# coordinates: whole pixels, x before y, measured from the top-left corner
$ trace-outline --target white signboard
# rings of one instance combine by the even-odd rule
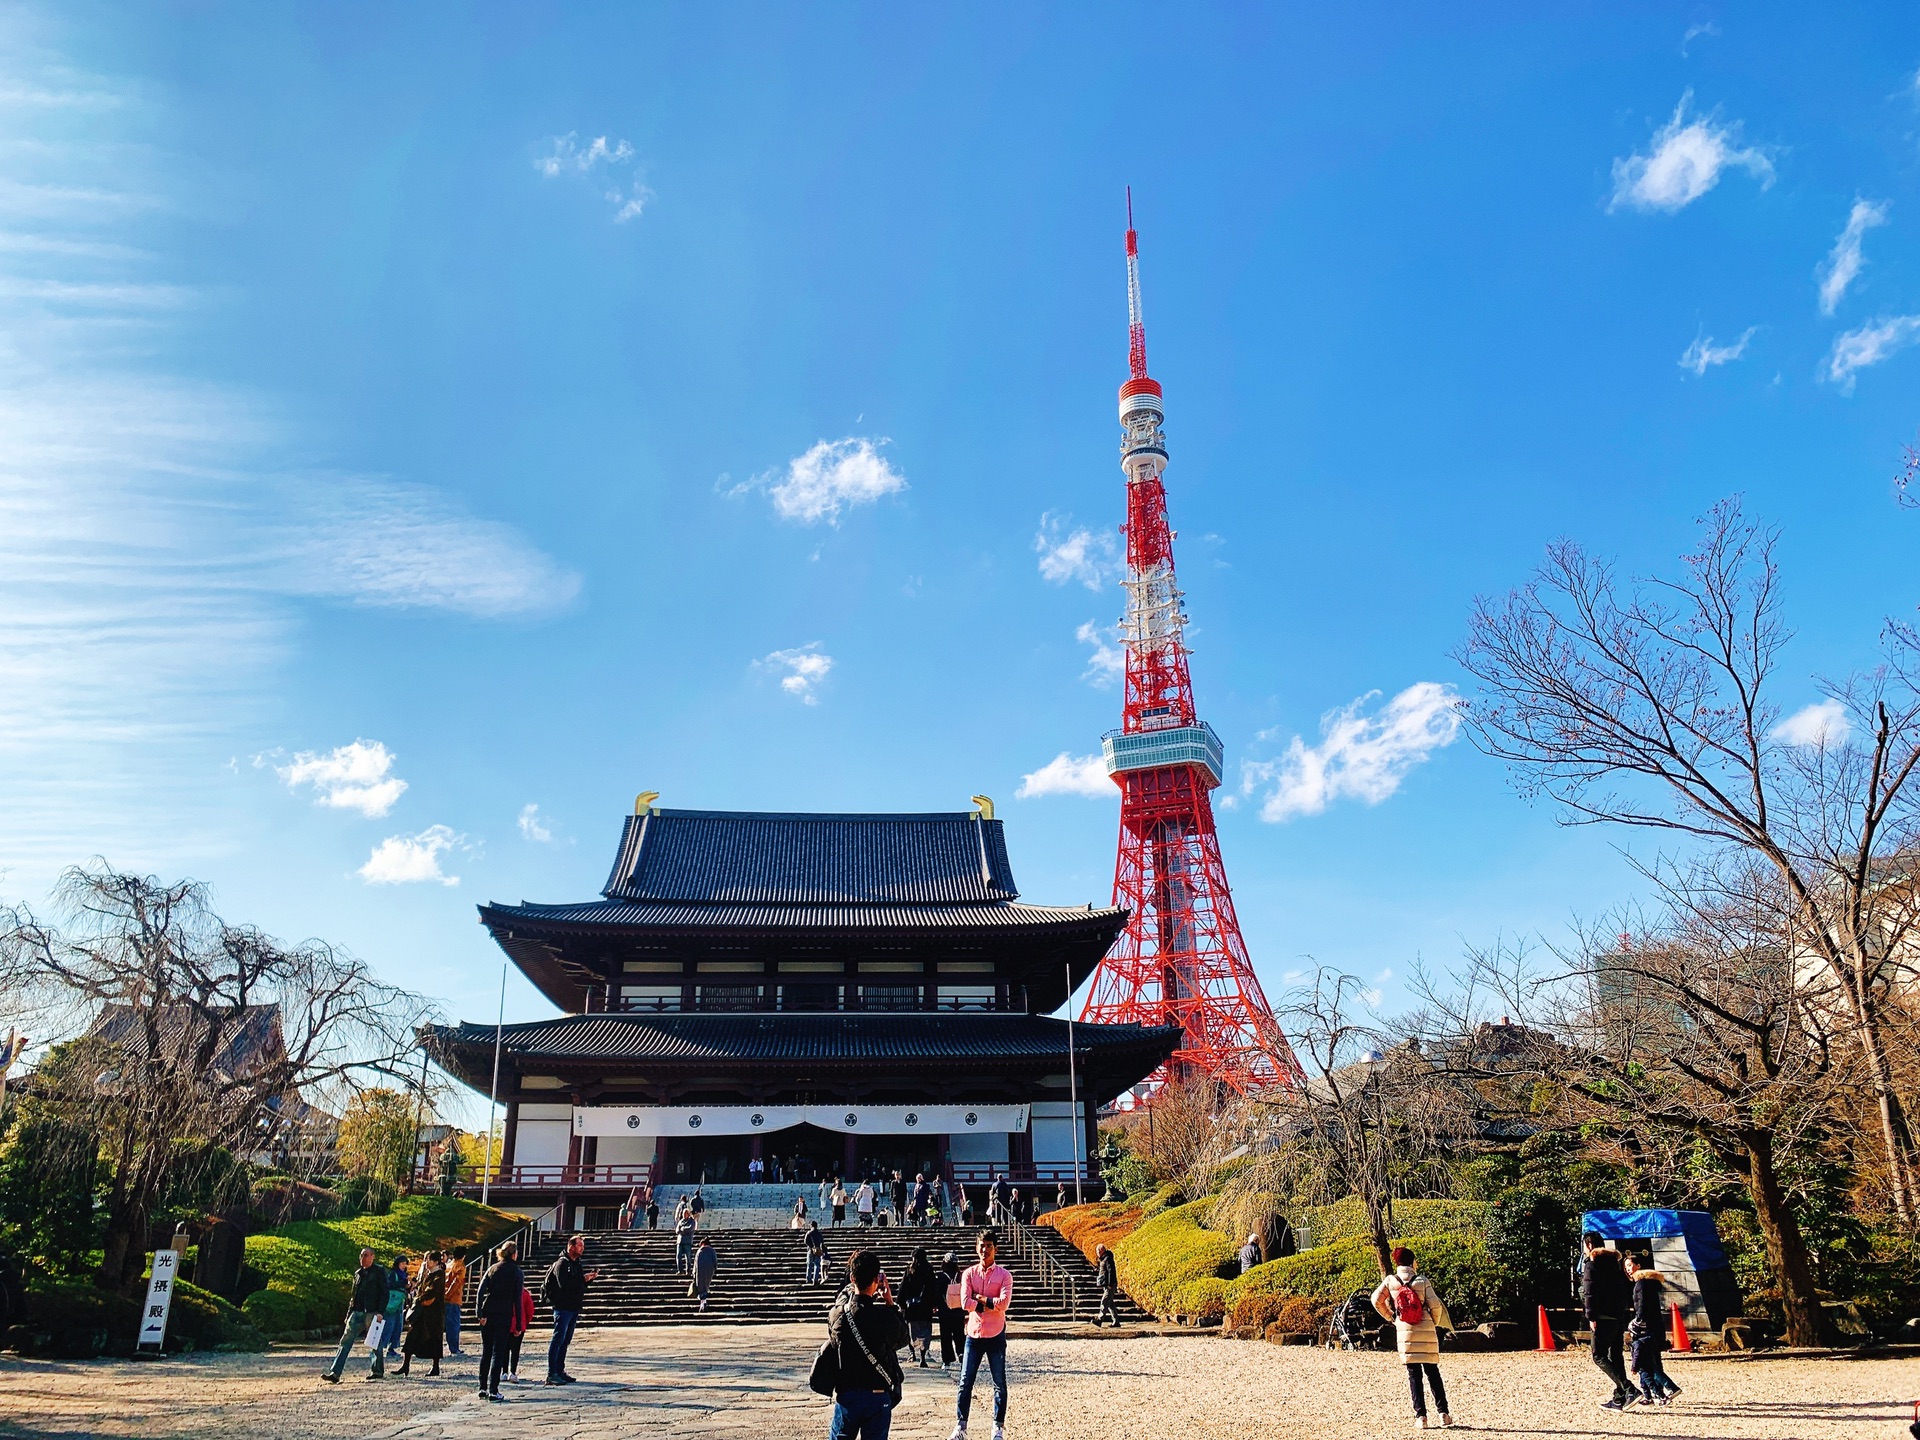
[[[1025,1133],[1029,1125],[1028,1105],[967,1105],[877,1106],[849,1104],[792,1106],[634,1107],[602,1106],[573,1108],[573,1132],[580,1136],[736,1135],[768,1134],[802,1124],[848,1133],[905,1134]]]
[[[153,1252],[151,1277],[137,1345],[162,1347],[172,1295],[181,1257],[179,1252],[169,1249]]]

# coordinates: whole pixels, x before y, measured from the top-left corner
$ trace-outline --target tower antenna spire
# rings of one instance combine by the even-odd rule
[[[1127,485],[1125,659],[1123,726],[1102,736],[1103,764],[1123,795],[1112,903],[1129,911],[1128,925],[1096,971],[1081,1018],[1089,1022],[1180,1026],[1180,1047],[1148,1083],[1205,1078],[1244,1093],[1305,1082],[1253,971],[1236,917],[1209,798],[1223,777],[1223,751],[1216,733],[1197,717],[1183,636],[1187,617],[1176,581],[1163,475],[1167,463],[1162,385],[1147,375],[1137,248],[1129,186],[1126,241],[1130,377],[1120,388],[1121,462]]]

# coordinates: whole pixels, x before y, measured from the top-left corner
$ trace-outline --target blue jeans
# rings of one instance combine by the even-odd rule
[[[994,1422],[996,1426],[1004,1424],[1007,1405],[1006,1354],[1006,1337],[1003,1333],[990,1338],[966,1337],[962,1375],[957,1398],[957,1421],[963,1428],[968,1422],[974,1385],[982,1360],[988,1363],[994,1392]]]
[[[826,1256],[822,1253],[809,1250],[807,1254],[806,1267],[806,1283],[811,1284],[824,1283],[826,1276]]]
[[[347,1318],[335,1357],[327,1373],[335,1377],[340,1376],[354,1347],[364,1338],[372,1321],[382,1312],[353,1310]],[[374,1349],[371,1354],[370,1375],[377,1377],[384,1375],[384,1358],[380,1349]]]
[[[830,1426],[829,1440],[888,1440],[890,1428],[892,1403],[888,1394],[874,1392],[845,1392],[837,1395]]]
[[[448,1353],[452,1355],[462,1355],[459,1345],[462,1322],[462,1314],[458,1298],[450,1297],[446,1307],[445,1330]]]
[[[384,1348],[386,1356],[395,1357],[400,1355],[402,1342],[404,1335],[404,1306],[398,1311],[390,1309],[386,1312],[384,1335]]]
[[[578,1324],[578,1311],[554,1310],[553,1315],[552,1332],[548,1356],[548,1378],[554,1378],[564,1374],[567,1352]]]

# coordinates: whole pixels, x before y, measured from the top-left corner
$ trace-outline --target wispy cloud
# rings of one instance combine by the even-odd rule
[[[1056,795],[1072,795],[1102,798],[1117,794],[1116,788],[1106,771],[1100,755],[1077,757],[1063,751],[1036,771],[1024,775],[1016,793],[1017,798],[1032,798]]]
[[[1791,745],[1806,747],[1837,747],[1846,743],[1851,734],[1851,725],[1841,701],[1829,699],[1807,706],[1780,721],[1770,733],[1773,737]]]
[[[1883,362],[1920,339],[1920,315],[1904,315],[1879,319],[1842,334],[1836,338],[1826,364],[1826,378],[1840,387],[1843,393],[1853,394],[1857,372]]]
[[[1819,272],[1819,306],[1821,315],[1832,316],[1844,295],[1863,267],[1862,243],[1865,231],[1887,223],[1889,206],[1884,202],[1872,202],[1856,199],[1844,228]]]
[[[1460,729],[1459,698],[1452,686],[1435,682],[1419,682],[1401,691],[1372,715],[1365,708],[1380,692],[1372,692],[1323,716],[1320,743],[1310,746],[1295,735],[1282,755],[1272,760],[1243,762],[1242,793],[1263,795],[1260,818],[1274,823],[1323,812],[1332,801],[1346,797],[1376,805],[1394,794],[1410,769],[1457,739]]]
[[[552,829],[540,815],[538,803],[527,803],[520,811],[518,817],[518,829],[523,838],[533,843],[546,844],[552,843],[554,836]]]
[[[1125,671],[1125,653],[1119,642],[1118,631],[1110,627],[1102,627],[1090,620],[1080,625],[1076,631],[1076,639],[1092,648],[1087,665],[1082,677],[1098,688],[1108,688],[1123,678]]]
[[[808,705],[818,705],[818,690],[834,666],[834,659],[822,651],[820,642],[811,642],[803,646],[775,651],[755,662],[756,668],[778,675],[781,689]]]
[[[408,787],[406,781],[392,774],[395,758],[381,742],[358,740],[328,752],[299,752],[286,765],[276,767],[276,773],[291,791],[309,786],[315,793],[315,804],[329,808],[352,809],[371,819],[386,815]]]
[[[1043,578],[1054,584],[1080,583],[1090,590],[1099,591],[1121,574],[1123,558],[1114,532],[1072,525],[1071,518],[1052,511],[1043,514],[1032,546],[1039,556],[1038,567]]]
[[[1691,89],[1684,94],[1671,119],[1653,137],[1648,151],[1613,161],[1614,190],[1608,209],[1626,208],[1672,212],[1683,208],[1716,187],[1722,172],[1730,166],[1745,170],[1767,188],[1774,179],[1774,168],[1768,156],[1758,147],[1741,147],[1736,143],[1738,126],[1722,126],[1710,115],[1687,120],[1686,111],[1692,97]]]
[[[459,876],[445,874],[441,867],[441,857],[463,843],[465,838],[446,826],[436,824],[415,835],[389,837],[375,846],[367,861],[356,873],[369,884],[388,885],[432,882],[451,887],[460,884]]]
[[[1716,23],[1709,21],[1694,24],[1688,27],[1684,34],[1680,47],[1680,52],[1683,57],[1687,56],[1690,46],[1694,40],[1701,38],[1717,37],[1722,33]]]
[[[1703,376],[1708,368],[1727,364],[1742,357],[1758,327],[1749,327],[1735,342],[1717,347],[1711,338],[1700,333],[1688,347],[1678,361],[1679,366],[1697,376]]]
[[[633,146],[625,139],[611,140],[603,134],[582,145],[575,131],[549,139],[547,150],[535,158],[534,165],[539,174],[551,179],[568,175],[587,176],[602,168],[609,170],[633,162],[636,153]],[[614,209],[614,223],[624,223],[640,216],[649,202],[655,198],[653,191],[636,177],[624,185],[617,183],[603,193]]]
[[[0,46],[0,130],[36,138],[0,155],[0,528],[0,774],[0,864],[13,884],[33,884],[84,855],[109,852],[117,863],[182,866],[232,843],[208,779],[257,724],[270,721],[275,677],[292,654],[311,601],[489,617],[549,614],[574,598],[580,582],[510,527],[473,516],[454,498],[394,478],[313,471],[309,457],[327,443],[284,417],[272,395],[171,369],[177,327],[210,302],[208,294],[167,274],[172,258],[148,243],[153,216],[178,214],[169,197],[180,162],[149,141],[169,126],[142,93]]]
[[[783,470],[768,470],[736,486],[724,475],[716,488],[730,497],[765,489],[778,516],[805,524],[825,522],[836,526],[844,510],[871,503],[908,489],[907,479],[878,452],[889,441],[850,436],[836,441],[820,440],[789,462]]]

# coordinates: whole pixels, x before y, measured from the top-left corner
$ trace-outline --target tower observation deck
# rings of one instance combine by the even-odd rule
[[[1104,767],[1123,793],[1112,904],[1129,910],[1129,922],[1097,970],[1080,1019],[1095,1023],[1178,1024],[1182,1037],[1177,1050],[1140,1091],[1169,1080],[1214,1079],[1244,1094],[1297,1083],[1301,1073],[1253,971],[1236,917],[1209,796],[1223,778],[1223,749],[1216,732],[1197,716],[1183,634],[1188,619],[1177,583],[1163,478],[1167,460],[1162,386],[1147,373],[1137,246],[1130,199],[1126,238],[1130,377],[1119,390],[1120,456],[1127,489],[1125,612],[1122,622],[1125,680],[1122,725],[1102,738]]]

